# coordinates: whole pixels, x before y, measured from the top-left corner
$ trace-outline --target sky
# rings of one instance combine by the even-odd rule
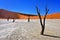
[[[57,12],[60,12],[60,0],[0,0],[0,9],[3,9],[15,12],[25,13],[26,14],[30,14],[37,15],[36,8],[37,5],[40,11],[41,15],[45,15],[45,8],[47,4],[47,8],[49,9],[48,15],[49,14]]]

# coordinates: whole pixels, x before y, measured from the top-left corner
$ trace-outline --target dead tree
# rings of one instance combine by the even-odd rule
[[[10,16],[9,18],[8,16],[7,21],[9,21]]]
[[[48,7],[45,8],[46,12],[44,18],[43,17],[43,22],[42,24],[42,20],[40,12],[38,8],[39,7],[36,7],[37,13],[39,17],[42,29],[41,31],[41,35],[45,34],[44,33],[45,25],[45,20],[48,13],[49,9],[46,8]]]
[[[30,22],[30,16],[28,16],[28,22]]]
[[[13,22],[15,22],[15,19],[13,17]]]

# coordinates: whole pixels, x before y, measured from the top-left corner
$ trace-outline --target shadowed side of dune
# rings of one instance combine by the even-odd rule
[[[35,19],[39,17],[37,15],[27,14],[15,12],[7,11],[9,10],[0,9],[0,18],[3,18],[8,19],[6,18],[14,19],[12,18],[19,19],[27,19],[28,17],[29,15],[31,19]]]

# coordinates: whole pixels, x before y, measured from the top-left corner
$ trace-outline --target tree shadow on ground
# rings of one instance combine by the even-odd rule
[[[53,37],[56,38],[60,38],[60,36],[49,35],[47,34],[43,34],[43,36]]]

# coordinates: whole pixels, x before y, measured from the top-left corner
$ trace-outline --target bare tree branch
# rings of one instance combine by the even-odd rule
[[[38,7],[36,6],[37,13],[39,17],[41,25],[42,27],[42,20]]]
[[[47,7],[47,5],[45,9],[46,11],[43,21],[43,25],[45,26],[45,20],[49,10]]]

